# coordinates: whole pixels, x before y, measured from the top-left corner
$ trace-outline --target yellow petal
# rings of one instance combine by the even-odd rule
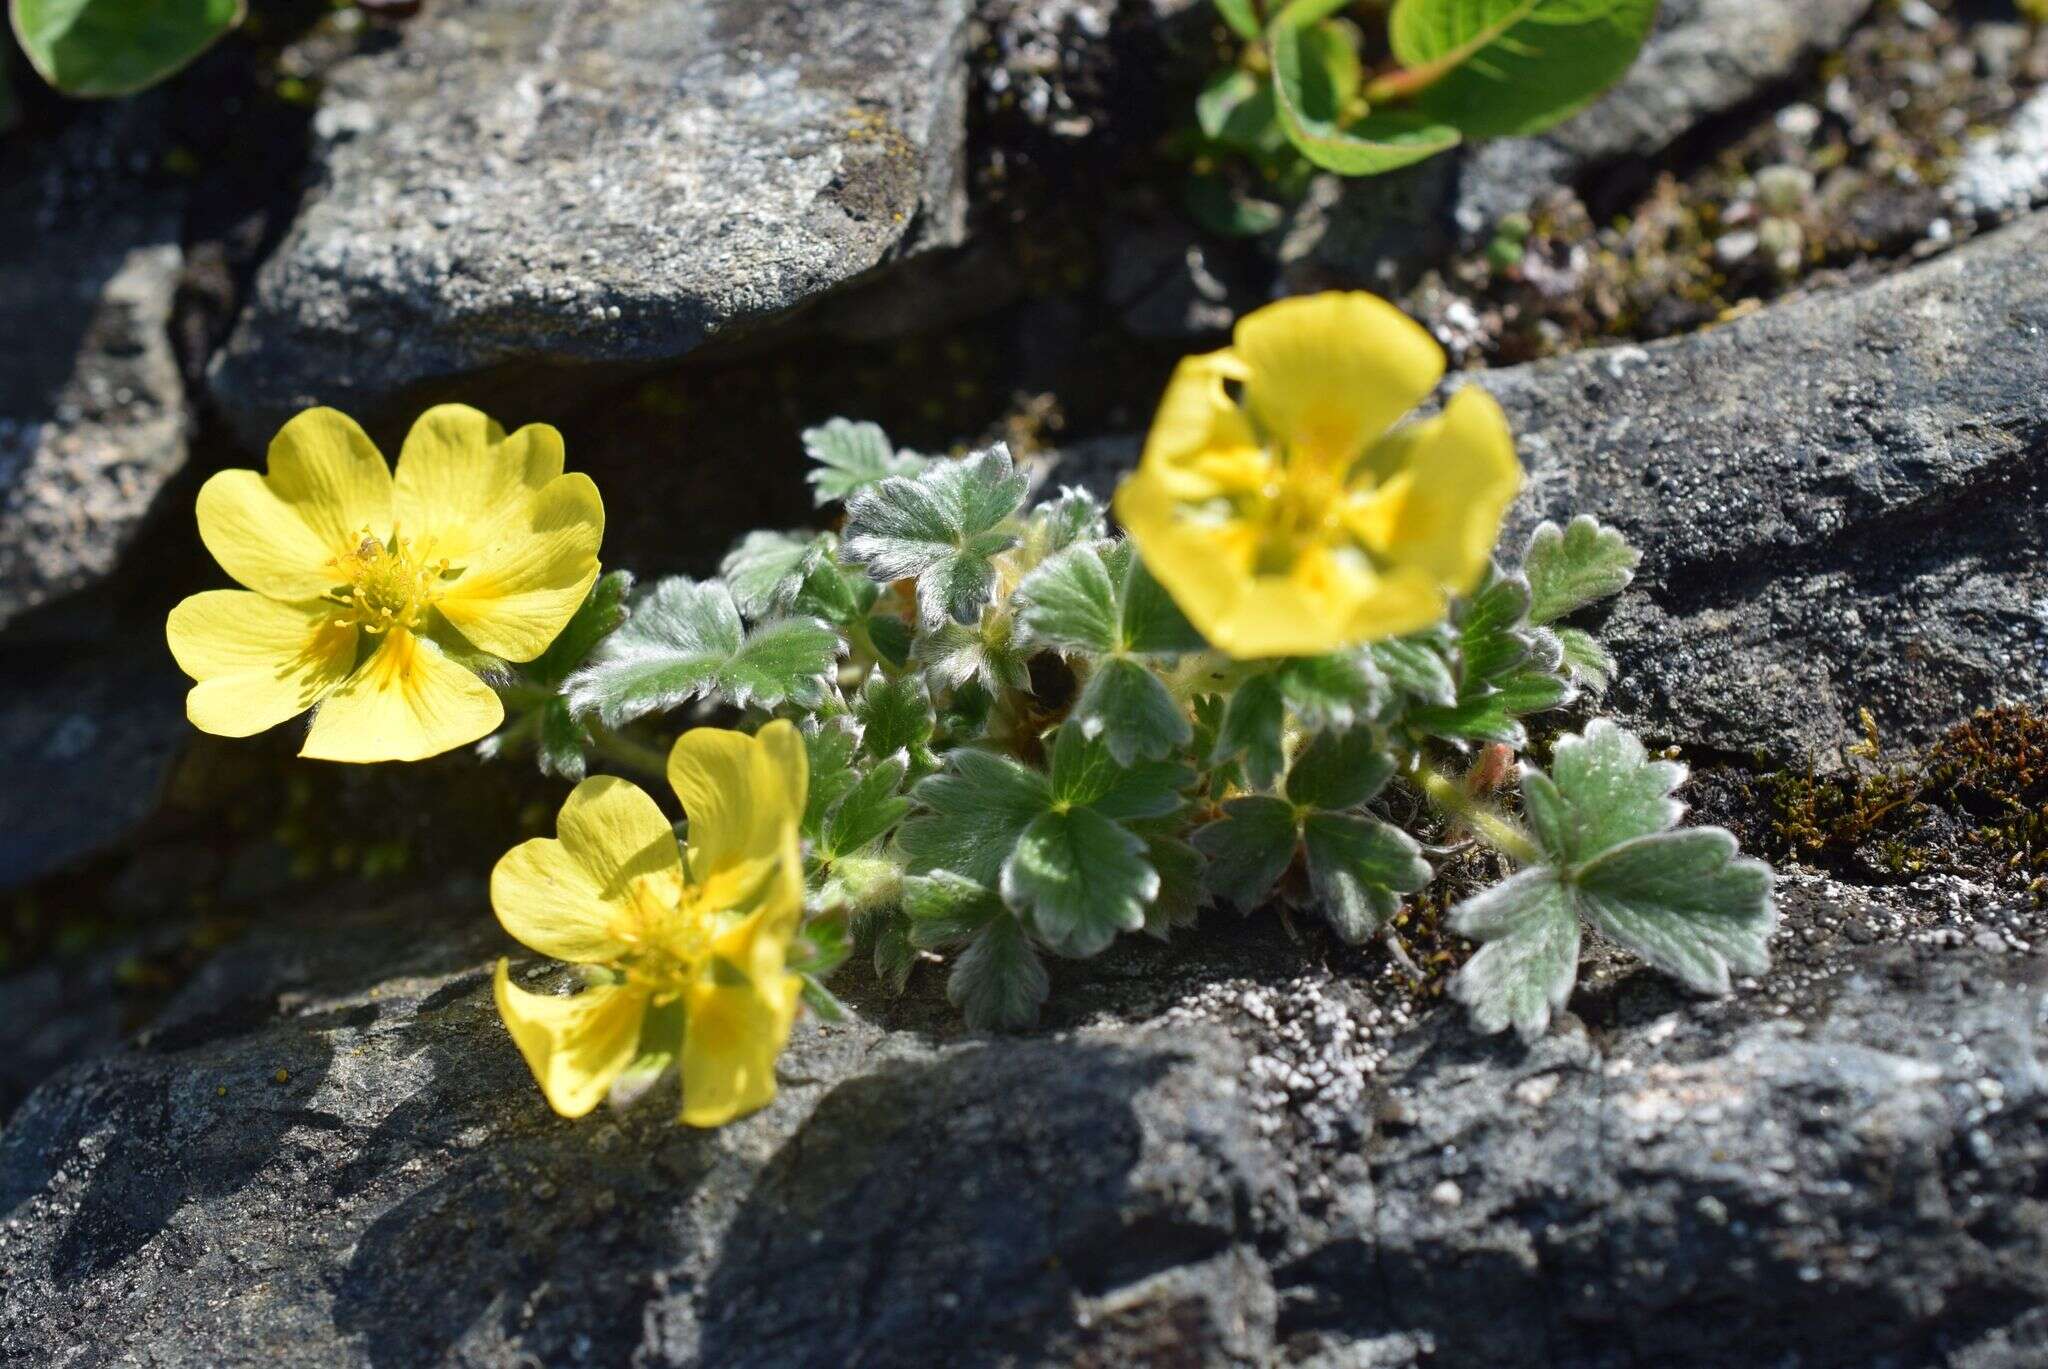
[[[1226,391],[1225,381],[1244,379],[1245,368],[1229,350],[1185,358],[1177,366],[1165,390],[1147,438],[1140,465],[1162,475],[1161,467],[1175,468],[1191,460],[1221,452],[1257,451],[1258,444],[1246,417]],[[1206,497],[1206,490],[1191,497]]]
[[[1117,518],[1130,535],[1144,563],[1194,625],[1214,645],[1227,651],[1214,632],[1250,585],[1250,542],[1241,535],[1243,525],[1204,525],[1189,518],[1168,482],[1161,479],[1154,467],[1144,466],[1118,488],[1112,505]]]
[[[778,719],[764,727],[759,737],[722,729],[696,728],[677,739],[668,763],[668,775],[689,820],[690,874],[701,882],[720,872],[755,862],[781,860],[802,815],[807,771],[801,739],[789,722]]]
[[[799,1006],[802,980],[783,969],[791,926],[762,911],[721,935],[707,970],[686,994],[687,1020],[680,1063],[683,1082],[682,1120],[692,1126],[715,1127],[767,1104],[775,1095],[775,1062],[786,1043]]]
[[[510,435],[481,412],[464,405],[441,405],[425,412],[410,431],[399,459],[394,498],[398,525],[429,560],[447,559],[461,574],[443,589],[436,602],[444,616],[479,648],[510,660],[531,660],[545,650],[581,603],[598,574],[597,554],[605,522],[602,501],[587,475],[563,475],[564,449],[560,433],[545,425],[529,425]]]
[[[501,1017],[553,1109],[564,1117],[583,1117],[605,1096],[614,1080],[635,1057],[647,1000],[646,991],[627,986],[593,987],[568,997],[532,993],[516,986],[510,981],[508,961],[500,958],[494,981],[494,994]]]
[[[595,485],[581,472],[559,477],[529,502],[525,519],[501,529],[500,539],[478,552],[462,573],[435,602],[444,616],[477,647],[511,661],[531,660],[544,652],[578,609],[600,573],[597,555],[604,524],[603,506]]]
[[[209,479],[198,493],[197,514],[202,541],[221,566],[241,584],[277,599],[307,600],[319,597],[337,583],[337,572],[328,562],[357,544],[365,527],[381,538],[387,534],[392,512],[392,477],[382,457],[355,421],[333,409],[314,408],[297,415],[282,428],[269,446],[267,474],[246,470],[221,471]]]
[[[503,722],[503,707],[496,693],[472,672],[450,660],[431,642],[402,628],[388,632],[377,650],[321,704],[300,754],[308,758],[352,762],[405,761],[423,759],[482,738]]]
[[[674,907],[683,876],[673,827],[652,799],[629,781],[607,776],[586,779],[571,792],[558,817],[559,839],[538,838],[521,843],[500,859],[491,876],[492,905],[506,931],[529,948],[559,960],[593,963],[616,959],[632,949],[622,933],[631,934],[646,920],[663,916]]]
[[[1397,462],[1408,484],[1399,512],[1376,550],[1399,563],[1417,568],[1457,593],[1469,592],[1479,582],[1496,547],[1503,517],[1521,488],[1522,474],[1507,419],[1490,393],[1469,384],[1450,399],[1441,415],[1389,438],[1390,456],[1371,455],[1370,463]]]
[[[247,737],[305,712],[346,678],[355,664],[357,628],[335,622],[331,607],[317,603],[283,603],[249,591],[219,590],[189,596],[173,609],[167,621],[167,640],[179,667],[198,682],[187,696],[188,719],[202,731],[229,737]]]
[[[1246,368],[1245,403],[1264,433],[1301,459],[1348,462],[1431,393],[1445,372],[1444,353],[1427,331],[1385,300],[1363,292],[1332,292],[1279,301],[1251,313],[1236,324],[1233,349]]]

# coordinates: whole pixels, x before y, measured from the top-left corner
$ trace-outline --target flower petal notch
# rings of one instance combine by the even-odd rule
[[[422,414],[404,444],[395,475],[358,423],[333,409],[311,408],[288,422],[271,443],[266,471],[224,470],[208,480],[197,498],[197,519],[203,544],[244,590],[209,591],[186,598],[169,616],[166,639],[178,664],[196,682],[188,697],[188,718],[203,731],[240,738],[313,711],[302,756],[350,763],[423,759],[480,739],[505,717],[498,695],[478,672],[497,661],[528,661],[540,655],[568,622],[596,579],[604,521],[603,504],[587,476],[563,473],[563,440],[550,426],[531,425],[511,434],[472,407],[444,404]]]
[[[1120,487],[1114,507],[1148,567],[1211,645],[1239,659],[1314,655],[1410,633],[1441,620],[1451,597],[1478,584],[1523,476],[1505,416],[1491,397],[1473,386],[1458,391],[1435,418],[1409,419],[1445,374],[1445,355],[1426,330],[1374,295],[1335,292],[1280,301],[1242,318],[1229,348],[1183,360],[1166,388],[1137,471]]]
[[[669,761],[669,776],[689,820],[690,841],[684,846],[654,800],[628,781],[602,776],[579,783],[560,811],[556,837],[529,840],[504,855],[492,874],[492,903],[502,926],[530,950],[583,966],[587,985],[569,997],[537,993],[513,984],[508,962],[499,962],[495,994],[501,1016],[553,1109],[567,1117],[582,1116],[628,1081],[678,1064],[683,1091],[680,1119],[691,1126],[714,1127],[767,1105],[775,1096],[774,1066],[797,1015],[803,980],[788,969],[789,950],[801,919],[804,889],[799,830],[808,792],[808,753],[795,726],[774,720],[753,735],[713,728],[693,729],[678,740]]]

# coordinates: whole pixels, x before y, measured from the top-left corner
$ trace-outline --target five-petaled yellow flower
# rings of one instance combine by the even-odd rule
[[[1240,320],[1231,347],[1182,361],[1163,396],[1138,469],[1118,492],[1114,507],[1148,567],[1213,646],[1239,658],[1318,654],[1419,629],[1443,617],[1449,593],[1469,592],[1483,575],[1522,474],[1500,406],[1475,386],[1458,391],[1438,417],[1402,423],[1445,374],[1445,354],[1425,330],[1387,302],[1365,293],[1329,293],[1280,301]]]
[[[395,475],[358,424],[333,409],[313,408],[288,421],[270,445],[267,471],[227,470],[212,476],[198,494],[201,539],[222,567],[247,589],[203,592],[185,599],[168,617],[167,639],[180,667],[197,681],[188,696],[188,717],[204,732],[246,737],[317,707],[302,756],[352,762],[422,759],[484,737],[503,721],[503,705],[490,685],[445,653],[442,643],[517,662],[540,656],[573,615],[596,579],[605,512],[588,476],[564,473],[563,439],[551,426],[531,425],[510,434],[472,407],[445,404],[423,413],[405,440]]]
[[[499,920],[513,937],[541,954],[595,968],[590,986],[563,998],[515,987],[502,959],[494,986],[499,1011],[552,1107],[567,1117],[588,1113],[635,1061],[673,1059],[680,1064],[683,1122],[714,1127],[767,1104],[775,1095],[774,1065],[797,1013],[802,980],[786,970],[787,951],[802,914],[803,878],[798,829],[806,799],[808,759],[795,726],[777,719],[754,736],[708,727],[685,733],[671,752],[667,773],[688,817],[688,845],[679,848],[673,827],[652,799],[632,783],[604,776],[579,783],[559,813],[558,839],[531,839],[503,856],[493,873],[491,895]]]

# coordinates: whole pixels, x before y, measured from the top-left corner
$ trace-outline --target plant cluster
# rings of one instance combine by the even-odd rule
[[[899,450],[875,425],[834,420],[804,434],[816,498],[837,528],[747,534],[709,580],[598,575],[603,509],[550,428],[502,429],[460,405],[428,411],[391,475],[356,426],[329,410],[300,415],[273,444],[268,471],[217,474],[199,496],[202,536],[243,590],[196,594],[170,617],[196,725],[241,736],[314,707],[304,754],[338,760],[407,759],[475,741],[578,783],[551,838],[518,846],[496,868],[492,901],[505,928],[533,950],[580,967],[575,995],[536,994],[499,967],[500,1011],[553,1105],[572,1116],[680,1067],[684,1121],[710,1125],[763,1103],[800,994],[825,1015],[838,1011],[824,981],[859,945],[897,991],[922,960],[944,962],[948,995],[973,1028],[1028,1027],[1049,993],[1048,957],[1090,958],[1130,933],[1165,937],[1214,903],[1250,912],[1278,898],[1312,909],[1347,943],[1371,942],[1464,844],[1490,845],[1515,872],[1450,910],[1450,928],[1483,944],[1450,985],[1480,1030],[1540,1034],[1572,990],[1585,925],[1705,993],[1763,969],[1775,919],[1769,872],[1717,828],[1679,830],[1681,767],[1602,719],[1518,766],[1519,818],[1492,797],[1531,742],[1528,720],[1601,693],[1616,665],[1576,616],[1630,583],[1638,553],[1591,517],[1538,527],[1510,565],[1493,554],[1522,475],[1504,413],[1476,386],[1420,417],[1446,366],[1429,334],[1377,297],[1334,293],[1280,302],[1243,319],[1229,348],[1183,361],[1113,510],[1076,488],[1040,501],[1001,445],[952,460]],[[680,830],[631,783],[587,772],[604,765],[664,774],[686,814]],[[713,720],[664,751],[651,743],[673,721]],[[1492,782],[1450,777],[1478,750]]]
[[[1370,27],[1351,13],[1368,8],[1345,0],[1215,0],[1216,8],[1241,46],[1237,62],[1208,80],[1195,103],[1196,126],[1179,137],[1179,153],[1193,164],[1186,195],[1191,212],[1216,232],[1251,235],[1272,229],[1318,168],[1349,176],[1377,175],[1419,162],[1470,139],[1534,134],[1572,115],[1622,77],[1634,60],[1656,17],[1657,0],[1396,0]]]

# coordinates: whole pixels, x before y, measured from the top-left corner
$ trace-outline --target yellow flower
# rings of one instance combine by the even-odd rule
[[[356,762],[423,759],[485,736],[500,725],[503,705],[488,684],[444,652],[442,642],[513,661],[531,660],[545,650],[578,608],[597,576],[604,515],[599,493],[586,475],[563,473],[563,440],[554,428],[533,424],[511,434],[471,407],[444,404],[421,415],[404,442],[395,476],[359,425],[334,409],[308,409],[283,426],[270,446],[266,473],[231,469],[212,476],[198,494],[197,515],[203,544],[244,590],[209,591],[186,598],[169,616],[166,637],[179,666],[197,682],[187,697],[191,723],[218,736],[247,737],[317,707],[302,756]]]
[[[1231,348],[1183,360],[1162,399],[1138,469],[1117,492],[1115,510],[1148,567],[1213,646],[1239,658],[1318,654],[1423,628],[1445,615],[1447,594],[1471,591],[1483,574],[1522,476],[1505,417],[1489,395],[1468,385],[1433,419],[1401,422],[1441,381],[1445,356],[1425,330],[1378,297],[1362,293],[1329,293],[1275,302],[1238,322]]]
[[[806,801],[808,759],[794,725],[777,719],[753,736],[721,729],[697,728],[677,740],[667,772],[690,822],[686,849],[654,801],[634,784],[606,776],[579,783],[559,813],[558,839],[531,839],[504,855],[493,872],[491,894],[497,916],[509,934],[538,953],[597,968],[592,985],[569,997],[532,993],[512,984],[506,960],[498,965],[494,989],[500,1014],[554,1110],[572,1118],[589,1112],[636,1059],[672,1057],[680,1062],[685,1124],[714,1127],[767,1104],[775,1095],[774,1066],[797,1012],[802,980],[786,970],[787,950],[800,922],[804,883],[797,830]]]

